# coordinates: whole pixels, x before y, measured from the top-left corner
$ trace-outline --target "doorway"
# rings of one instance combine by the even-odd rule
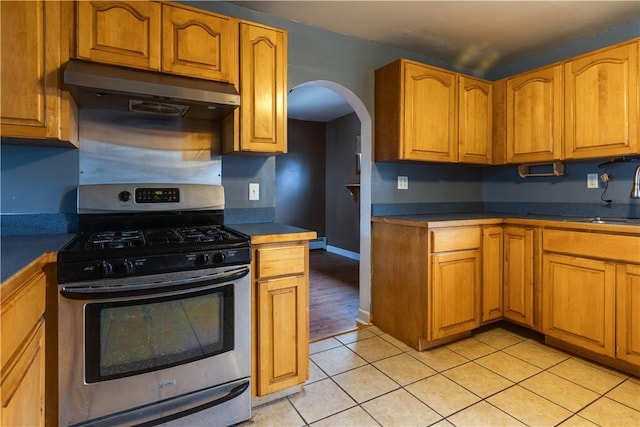
[[[353,253],[359,257],[358,268],[358,309],[353,324],[353,329],[357,324],[369,324],[370,320],[371,283],[370,276],[371,267],[370,262],[371,180],[371,116],[360,99],[348,89],[334,82],[319,80],[300,84],[290,91],[289,102],[290,110],[293,105],[297,112],[304,111],[302,116],[295,114],[293,120],[319,121],[322,126],[335,117],[327,119],[327,111],[335,115],[343,115],[354,114],[360,126],[357,141],[353,139],[350,167],[356,168],[356,159],[359,158],[359,187],[354,195],[346,187],[339,189],[354,199],[359,218],[356,217],[358,238]],[[288,168],[280,168],[281,164],[277,163],[276,172],[276,194],[284,193],[289,197],[301,197],[297,200],[308,200],[305,196],[314,191],[297,184],[298,189],[281,188],[280,182],[287,177],[289,182],[296,182],[290,164]],[[289,154],[281,157],[295,163],[296,153],[291,150],[292,139],[290,134],[289,141],[290,146]],[[303,91],[308,95],[301,108],[295,103],[299,100],[294,96]],[[283,207],[276,196],[276,221],[280,221]],[[327,233],[323,225],[310,228],[319,231],[318,236]],[[316,194],[316,199],[322,200],[322,210],[326,201],[324,191],[322,195]],[[337,254],[344,257],[353,258],[349,250],[342,254],[338,249]],[[324,165],[323,174],[332,170],[330,166]],[[346,182],[343,184],[354,184],[354,182]],[[302,202],[307,206],[314,204]],[[337,104],[330,104],[338,99]],[[359,149],[359,156],[355,155]],[[327,245],[332,246],[330,240]]]

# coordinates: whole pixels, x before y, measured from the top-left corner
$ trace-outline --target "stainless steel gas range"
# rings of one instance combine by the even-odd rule
[[[59,425],[96,426],[172,424],[226,426],[249,419],[251,414],[250,385],[251,359],[250,269],[251,251],[249,238],[223,226],[224,191],[219,185],[134,184],[82,185],[78,190],[79,234],[58,255],[58,305]]]

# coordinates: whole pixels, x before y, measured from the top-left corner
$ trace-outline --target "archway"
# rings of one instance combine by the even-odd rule
[[[371,228],[370,224],[371,218],[372,142],[372,119],[364,104],[352,91],[337,83],[325,80],[316,80],[303,83],[292,89],[313,86],[326,88],[332,90],[342,97],[350,104],[360,121],[361,127],[360,133],[361,143],[360,203],[360,216],[359,239],[360,243],[359,286],[359,308],[356,322],[363,324],[370,324],[371,290]]]

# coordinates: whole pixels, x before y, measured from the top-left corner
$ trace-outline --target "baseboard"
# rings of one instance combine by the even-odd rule
[[[326,249],[328,253],[329,252],[349,258],[358,261],[360,261],[360,254],[355,252],[349,251],[344,249],[329,245],[326,245]]]
[[[317,238],[309,241],[309,250],[316,250],[320,249],[325,251],[327,247],[326,242],[326,237],[319,237]]]
[[[370,312],[362,309],[363,308],[359,308],[358,313],[356,320],[357,324],[367,325],[371,325],[371,321]]]

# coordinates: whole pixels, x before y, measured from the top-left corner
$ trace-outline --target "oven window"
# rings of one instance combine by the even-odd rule
[[[85,309],[85,380],[89,383],[124,377],[190,362],[232,350],[234,346],[233,331],[233,284],[210,290],[168,297],[137,300],[86,304]]]

